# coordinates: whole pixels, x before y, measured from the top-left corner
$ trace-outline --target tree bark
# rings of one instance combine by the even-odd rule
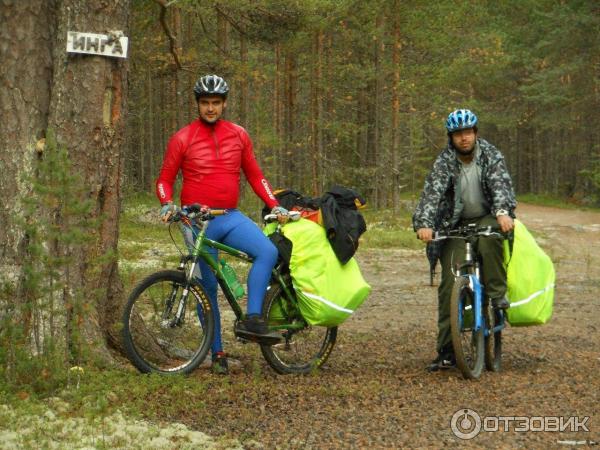
[[[297,81],[296,66],[296,56],[293,52],[288,50],[285,56],[285,95],[284,124],[283,129],[285,138],[284,143],[285,153],[290,156],[285,160],[285,173],[293,174],[294,180],[302,180],[305,174],[300,172],[301,166],[297,163],[297,159],[298,148],[296,140],[295,124],[296,120],[296,85]],[[283,176],[283,183],[289,183],[288,177]],[[309,186],[302,186],[303,189]]]
[[[247,40],[244,35],[240,35],[240,57],[241,63],[244,69],[242,79],[240,84],[239,103],[239,112],[240,122],[244,127],[248,127],[249,113],[248,107],[249,103],[248,101],[249,91],[249,80],[251,76],[248,67],[248,49]]]
[[[127,92],[126,59],[88,55],[68,54],[65,50],[68,31],[81,31],[105,34],[112,30],[120,30],[128,36],[129,0],[107,0],[99,3],[90,10],[90,3],[83,0],[64,0],[58,3],[55,10],[49,10],[43,1],[38,9],[26,11],[24,18],[37,17],[38,11],[46,11],[39,19],[52,24],[56,18],[56,39],[51,39],[53,72],[32,70],[32,86],[23,86],[36,97],[46,90],[51,93],[49,105],[44,96],[41,104],[46,107],[44,111],[37,106],[37,112],[16,125],[23,135],[21,152],[29,146],[33,134],[45,125],[54,130],[58,144],[66,147],[73,168],[81,177],[85,185],[86,197],[82,200],[91,202],[92,206],[88,219],[95,221],[89,232],[90,240],[84,245],[73,246],[68,243],[59,243],[58,255],[68,257],[64,272],[63,302],[71,323],[78,328],[78,342],[67,339],[70,350],[84,342],[95,352],[94,359],[111,360],[106,344],[120,346],[119,332],[114,326],[119,316],[122,292],[116,256],[119,231],[118,222],[123,161],[121,155],[124,136],[124,122]],[[38,54],[32,53],[30,62],[33,67],[39,66]],[[84,307],[78,310],[74,308],[78,291]],[[25,167],[17,167],[16,177],[27,171]],[[76,348],[73,357],[78,359],[84,356]],[[42,61],[49,61],[46,46],[44,50]],[[69,222],[57,224],[68,228]],[[69,220],[60,217],[55,220]],[[21,54],[18,61],[22,64]]]
[[[373,127],[373,162],[376,172],[377,179],[381,181],[375,184],[375,195],[376,207],[381,207],[385,205],[385,198],[389,184],[387,177],[387,171],[385,157],[382,144],[382,120],[384,76],[384,66],[385,42],[383,38],[384,28],[386,19],[384,13],[380,12],[377,18],[376,25],[377,40],[375,42],[375,90]]]
[[[18,1],[5,0],[0,5],[0,38],[1,44],[0,97],[0,164],[2,171],[0,178],[0,195],[3,200],[0,212],[0,284],[7,283],[18,299],[23,267],[22,263],[27,237],[19,224],[23,219],[23,200],[30,194],[30,185],[24,179],[32,174],[32,165],[37,157],[36,143],[45,136],[48,120],[48,113],[52,80],[52,45],[56,29],[54,14],[55,2],[44,0]]]
[[[86,343],[95,352],[94,359],[112,360],[106,343],[119,346],[118,330],[113,326],[119,314],[122,292],[116,257],[122,169],[121,148],[124,136],[124,110],[126,103],[126,60],[88,55],[66,54],[67,31],[81,31],[105,34],[112,30],[120,30],[128,34],[129,0],[105,0],[90,11],[90,3],[82,0],[40,1],[33,0],[25,2],[4,0],[0,5],[0,16],[4,25],[0,28],[0,38],[8,45],[3,45],[1,82],[0,159],[3,169],[0,193],[7,200],[0,212],[1,245],[0,262],[3,283],[8,282],[14,292],[13,301],[28,289],[22,263],[25,259],[31,262],[32,256],[28,256],[28,237],[23,230],[23,199],[27,198],[39,174],[32,169],[36,160],[51,156],[52,147],[43,145],[47,130],[53,129],[59,144],[65,145],[74,170],[81,175],[87,200],[93,202],[89,219],[96,219],[88,231],[91,238],[86,244],[74,245],[59,240],[44,243],[46,250],[54,257],[66,256],[68,261],[60,270],[60,285],[52,286],[50,305],[58,292],[62,293],[60,309],[67,311],[67,329],[64,338],[72,356],[82,363],[79,343]],[[39,205],[39,213],[59,229],[69,230],[68,214],[47,215],[47,209],[67,208],[71,205]],[[78,291],[83,308],[74,308]],[[39,216],[26,218],[34,227]],[[29,337],[39,344],[38,330]],[[54,334],[54,321],[48,327]]]
[[[400,61],[401,43],[400,24],[399,19],[396,15],[393,22],[393,45],[392,52],[393,74],[392,95],[391,104],[392,102],[391,139],[391,157],[392,202],[392,206],[395,212],[399,207],[399,175],[400,171],[399,166],[400,138],[399,128],[400,124]],[[395,2],[395,6],[394,10],[398,11],[399,2]]]
[[[283,176],[285,171],[285,156],[288,150],[286,147],[285,138],[283,127],[284,118],[283,109],[283,86],[282,77],[283,69],[281,45],[277,42],[274,47],[275,59],[274,89],[273,102],[273,119],[275,131],[275,135],[278,141],[276,152],[276,173],[275,182],[277,186],[283,186],[284,182]]]
[[[322,81],[323,75],[323,52],[324,34],[322,30],[318,30],[315,34],[314,39],[314,54],[316,55],[311,80],[312,93],[311,98],[311,117],[310,126],[311,130],[310,134],[311,158],[312,165],[311,184],[312,196],[318,196],[322,190],[323,168],[323,150],[322,127],[323,105],[323,85]]]

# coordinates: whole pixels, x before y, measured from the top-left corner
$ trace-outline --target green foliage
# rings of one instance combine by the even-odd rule
[[[597,197],[592,154],[598,139],[600,20],[596,3],[588,0],[561,2],[550,0],[463,3],[452,1],[429,2],[378,0],[370,2],[319,0],[244,0],[238,2],[183,0],[171,4],[170,9],[181,8],[183,24],[179,34],[184,64],[194,75],[179,71],[176,85],[187,102],[195,75],[216,70],[231,80],[228,119],[242,119],[254,140],[257,155],[269,180],[277,184],[316,195],[311,191],[337,181],[369,194],[372,205],[387,208],[402,189],[418,190],[435,154],[447,143],[443,124],[447,113],[458,107],[470,107],[480,116],[480,134],[504,151],[519,192],[546,192],[562,196]],[[136,136],[152,133],[146,141],[154,143],[154,178],[164,150],[162,144],[176,128],[164,125],[181,107],[161,104],[152,117],[148,116],[148,93],[175,83],[173,74],[165,70],[171,60],[163,33],[149,18],[156,14],[156,6],[140,1],[134,5],[134,35],[146,45],[139,46],[143,54],[133,54],[132,63],[140,69],[132,78],[132,109],[135,117],[149,118],[135,123]],[[165,104],[172,90],[164,90],[157,93]],[[569,164],[571,155],[578,155],[579,164]],[[242,100],[247,103],[247,115],[240,112]],[[145,165],[148,159],[133,153],[131,159],[140,158]],[[573,181],[581,172],[588,177]],[[160,67],[147,61],[160,61]]]
[[[374,210],[367,208],[362,212],[367,224],[367,232],[361,237],[360,242],[361,248],[396,248],[419,249],[423,247],[422,243],[418,240],[412,226],[412,212],[404,208],[396,212],[389,210]]]
[[[517,197],[517,202],[529,203],[537,205],[548,206],[567,209],[590,210],[594,209],[573,201],[567,201],[563,198],[558,197],[545,194],[522,194]],[[518,208],[517,210],[517,217],[518,215]]]
[[[591,196],[591,200],[589,203],[595,206],[600,206],[600,143],[596,143],[594,147],[594,153],[591,158],[591,163],[589,169],[585,169],[581,171],[581,175],[590,181],[594,189],[593,190]]]

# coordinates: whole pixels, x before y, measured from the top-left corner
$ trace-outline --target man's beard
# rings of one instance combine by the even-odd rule
[[[475,146],[474,146],[469,150],[463,150],[457,147],[455,147],[456,151],[462,155],[464,156],[468,156],[472,155],[475,149]]]

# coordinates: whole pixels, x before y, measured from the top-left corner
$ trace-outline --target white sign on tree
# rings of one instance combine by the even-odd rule
[[[114,31],[106,35],[102,34],[68,31],[67,40],[67,52],[72,53],[76,53],[91,54],[103,56],[126,58],[128,47],[128,38],[124,36],[121,31]]]

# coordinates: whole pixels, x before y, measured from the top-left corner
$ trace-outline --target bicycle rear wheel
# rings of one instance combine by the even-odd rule
[[[473,307],[474,301],[474,295],[470,287],[468,278],[464,277],[458,277],[455,282],[451,298],[451,330],[452,342],[455,354],[457,365],[465,378],[472,379],[478,379],[483,369],[484,361],[484,342],[483,329],[481,328],[477,331],[472,330],[475,324]]]
[[[503,321],[503,312],[493,308],[489,300],[484,308],[484,316],[486,327],[486,329],[490,331],[489,335],[485,337],[485,365],[487,370],[495,372],[500,371],[501,367],[502,337],[502,331],[500,330],[494,333],[492,331],[494,327],[500,325]]]
[[[307,325],[301,315],[296,302],[291,302],[285,298],[282,287],[278,284],[272,284],[268,291],[263,306],[263,315],[266,319],[270,329],[280,331],[283,337],[282,342],[274,345],[261,345],[261,350],[265,359],[274,370],[281,374],[288,374],[292,373],[301,374],[310,373],[323,365],[329,356],[335,344],[337,333],[337,327],[323,327]],[[300,330],[289,325],[305,324]]]
[[[205,358],[209,350],[214,330],[214,319],[208,298],[201,286],[195,284],[190,288],[188,296],[184,300],[185,275],[178,271],[160,271],[149,276],[138,284],[131,293],[123,314],[123,336],[126,353],[133,365],[143,373],[155,372],[165,374],[191,373]],[[176,314],[180,307],[184,308],[182,315],[177,319]]]

